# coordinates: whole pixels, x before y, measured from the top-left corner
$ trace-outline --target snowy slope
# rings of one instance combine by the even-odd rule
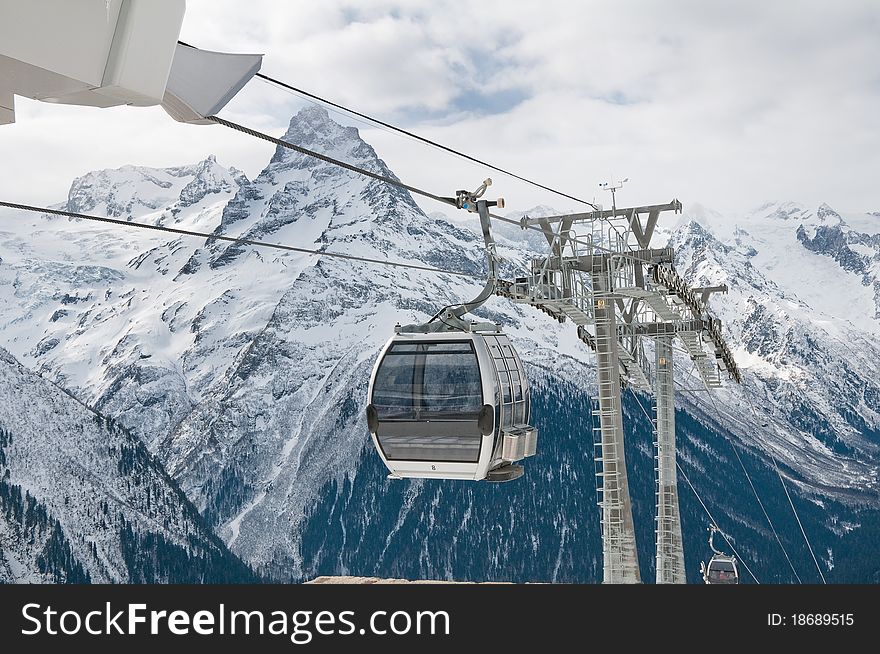
[[[813,309],[841,321],[852,323],[859,331],[880,336],[880,217],[870,214],[848,214],[844,218],[825,203],[813,210],[791,202],[767,204],[743,216],[729,217],[717,215],[703,221],[723,242],[736,247],[749,256],[752,265],[773,281],[784,291],[799,298]]]
[[[162,434],[190,410],[205,380],[216,376],[211,355],[216,347],[239,351],[244,337],[234,328],[258,330],[269,314],[229,321],[227,336],[207,350],[198,347],[198,334],[179,327],[209,313],[214,306],[222,307],[229,280],[215,280],[217,285],[178,284],[187,301],[179,301],[168,289],[192,252],[192,244],[143,230],[120,231],[80,221],[16,214],[1,233],[3,263],[0,267],[0,327],[5,345],[27,365],[44,373],[102,411],[120,418],[125,425],[138,425],[140,434]],[[223,208],[245,180],[239,172],[221,167],[212,156],[199,164],[162,171],[135,167],[92,173],[74,181],[67,204],[72,211],[116,214],[125,207],[140,221],[209,232],[218,226]],[[251,287],[238,283],[242,294],[260,289],[256,279]],[[202,376],[187,374],[198,368]]]
[[[180,224],[221,234],[432,266],[474,274],[472,279],[194,239],[180,239],[7,213],[0,240],[0,339],[28,366],[43,372],[141,437],[234,552],[277,579],[292,579],[328,564],[335,552],[319,548],[317,527],[378,529],[381,524],[417,548],[440,497],[429,484],[408,483],[392,490],[373,462],[361,416],[369,368],[394,324],[424,319],[442,305],[475,296],[486,264],[471,214],[424,214],[408,194],[281,148],[254,181],[209,159],[193,166],[164,170],[131,167],[87,175],[73,183],[68,208]],[[729,283],[730,293],[712,300],[747,376],[744,388],[728,387],[717,393],[717,410],[705,394],[678,392],[679,407],[702,421],[685,464],[703,469],[726,462],[716,434],[725,425],[762,467],[772,451],[798,492],[816,502],[835,501],[876,507],[880,423],[874,290],[878,265],[873,217],[848,217],[844,228],[826,207],[814,212],[775,204],[746,217],[728,218],[697,207],[677,224],[663,224],[654,245],[668,239],[676,247],[679,269],[694,283]],[[570,324],[560,325],[533,310],[494,297],[482,313],[506,325],[534,377],[547,390],[547,411],[568,411],[551,390],[565,381],[585,391],[572,402],[585,407],[593,385],[592,358]],[[307,109],[292,119],[285,139],[387,175],[394,175],[353,129],[335,124],[322,109]],[[593,472],[581,470],[580,439],[544,449],[553,459],[523,494],[566,492],[557,502],[575,512],[594,510]],[[559,557],[558,578],[584,579],[566,546],[585,523],[560,513],[534,541],[533,557]],[[546,245],[541,234],[499,224],[495,230],[508,275]],[[420,568],[452,576],[467,555],[460,549],[446,568]],[[554,465],[563,466],[577,499],[555,483]],[[362,538],[348,560],[363,563],[373,543]],[[695,387],[687,366],[679,366],[679,384]],[[753,514],[744,510],[739,522],[760,532]],[[569,534],[553,545],[547,534],[555,528]],[[831,531],[838,515],[815,518]],[[589,444],[589,426],[580,426],[577,437]],[[845,247],[836,233],[818,231],[840,225]],[[537,207],[529,215],[554,214],[549,207]],[[473,574],[489,570],[470,558]],[[822,280],[833,280],[834,294],[823,290]],[[550,570],[534,571],[535,579],[556,575]],[[500,491],[477,491],[487,501]],[[479,519],[467,529],[491,528]],[[735,483],[725,476],[705,483]],[[343,536],[333,546],[356,542]],[[550,435],[563,428],[551,420]],[[445,526],[447,537],[460,527]]]
[[[815,281],[827,266],[825,259],[786,239],[786,230],[751,238],[742,227],[737,227],[731,243],[726,245],[696,220],[683,223],[671,237],[680,273],[695,286],[728,284],[729,293],[711,300],[745,376],[743,389],[730,384],[713,395],[717,402],[684,393],[678,398],[693,413],[720,412],[739,423],[740,431],[753,445],[767,450],[797,473],[795,478],[827,491],[877,492],[880,445],[880,346],[873,317],[864,316],[864,329],[831,313],[837,307],[838,299],[816,298]],[[835,289],[859,291],[839,270],[833,278]],[[795,262],[785,266],[798,271],[788,276],[776,274],[779,261]],[[771,254],[757,255],[762,238],[772,241]],[[851,298],[854,312],[865,307]],[[694,385],[695,379],[682,380],[683,384]],[[680,366],[680,377],[688,366]]]
[[[758,441],[815,487],[876,491],[880,428],[880,324],[877,314],[876,288],[880,288],[876,272],[880,254],[880,221],[869,215],[850,218],[857,228],[853,228],[826,204],[811,212],[791,203],[770,204],[744,217],[729,218],[698,208],[694,215],[686,215],[670,238],[680,271],[694,285],[728,284],[730,292],[711,301],[722,320],[745,377],[745,390],[727,387],[715,396],[722,408],[735,414],[761,435]],[[866,244],[866,255],[856,255],[846,243]],[[816,237],[829,232],[840,235],[829,244]]]
[[[205,527],[202,519],[138,439],[82,404],[61,389],[26,369],[4,350],[0,350],[0,506],[0,582],[175,582],[213,579],[246,580],[250,574]]]

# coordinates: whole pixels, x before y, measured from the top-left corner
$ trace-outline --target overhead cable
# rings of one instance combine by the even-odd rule
[[[50,208],[0,201],[0,207],[45,214],[55,215],[127,227],[143,229],[241,244],[356,261],[366,263],[383,265],[474,278],[478,276],[468,273],[443,269],[427,266],[358,256],[341,253],[303,248],[282,244],[272,243],[224,235],[130,221],[91,215]]]
[[[808,550],[813,560],[821,580],[823,584],[828,584],[802,523],[796,508],[792,500],[778,465],[778,461],[769,449],[766,451],[771,460],[789,503]],[[740,427],[747,430],[752,428],[729,413],[725,414],[727,418],[739,424]],[[743,389],[743,395],[750,407],[754,417],[758,419],[757,413],[747,393]],[[709,396],[713,403],[717,415],[722,415],[721,411],[711,394]],[[779,423],[773,416],[768,415],[766,416],[780,427]],[[696,402],[697,400],[696,396],[692,396]]]
[[[746,562],[736,550],[724,531],[719,528],[717,522],[712,515],[707,506],[687,476],[679,462],[676,459],[676,465],[679,472],[683,477],[693,492],[710,521],[710,524],[715,527],[727,543],[735,555],[743,564],[756,583],[761,584]],[[631,387],[629,387],[630,392],[644,415],[649,421],[653,428],[654,422],[637,395]]]
[[[598,211],[598,207],[593,203],[556,189],[520,175],[504,168],[494,165],[483,160],[412,132],[340,104],[262,73],[258,72],[255,76],[256,77],[315,101],[343,111],[349,114],[363,119],[382,127],[411,138],[417,141],[512,177],[535,187],[576,202],[587,205]]]
[[[573,201],[587,205],[598,211],[598,207],[593,203],[545,185],[488,162],[387,122],[371,116],[268,75],[261,72],[256,72],[255,77],[315,101],[334,108],[425,144],[514,178],[541,189]],[[197,47],[185,42],[177,41],[181,45],[191,48],[198,49]]]
[[[776,457],[768,451],[779,479],[789,503],[811,556],[813,560],[821,580],[823,584],[827,584],[826,579],[802,524],[799,515],[790,495],[778,465]],[[755,418],[759,418],[750,397],[746,395],[746,399]],[[773,417],[768,415],[771,420],[778,423]]]
[[[312,150],[218,116],[210,116],[206,119],[247,135],[305,155],[405,190],[458,209],[455,198],[438,195],[428,191],[405,183],[395,177],[391,177],[374,172],[361,167]],[[582,245],[596,251],[607,252],[623,259],[630,259],[638,263],[644,263],[644,261],[634,256],[590,242],[584,241],[568,235],[566,240]],[[490,213],[490,217],[496,220],[541,233],[556,238],[560,237],[559,233],[531,225],[524,225],[521,221]]]
[[[750,475],[747,470],[736,446],[731,439],[726,439],[739,463],[740,466],[774,536],[781,549],[796,580],[800,584],[802,581],[794,566],[792,561],[761,499]],[[713,395],[710,392],[709,397],[715,407],[717,415],[722,415]],[[691,394],[695,401],[698,402],[697,397]],[[689,390],[679,386],[684,390]]]

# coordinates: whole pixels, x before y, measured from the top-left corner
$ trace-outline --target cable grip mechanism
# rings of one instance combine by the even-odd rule
[[[460,190],[456,191],[455,204],[457,208],[467,210],[473,213],[478,213],[477,202],[492,184],[491,178],[487,178],[483,182],[475,191]],[[492,201],[487,201],[487,206],[494,206],[503,209],[505,205],[503,197],[496,200]]]

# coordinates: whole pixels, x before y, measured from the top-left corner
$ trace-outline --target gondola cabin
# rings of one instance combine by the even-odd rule
[[[702,570],[705,584],[739,584],[739,576],[736,558],[732,556],[722,555],[715,554],[710,560],[708,564],[702,564]]]
[[[374,367],[368,392],[367,422],[377,451],[394,478],[426,478],[507,481],[522,475],[522,467],[512,462],[535,454],[537,433],[529,424],[531,406],[528,384],[521,361],[506,335],[499,332],[485,333],[458,331],[433,333],[397,333],[384,347]]]

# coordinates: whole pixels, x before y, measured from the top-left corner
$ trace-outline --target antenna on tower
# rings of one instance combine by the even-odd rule
[[[616,191],[622,188],[624,184],[629,181],[628,177],[616,182],[614,181],[612,175],[612,181],[608,182],[603,182],[599,184],[599,187],[612,193],[612,218],[616,213]]]

